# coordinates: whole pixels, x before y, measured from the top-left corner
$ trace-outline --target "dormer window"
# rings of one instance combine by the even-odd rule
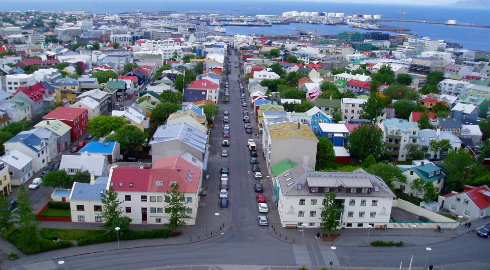
[[[456,197],[456,201],[459,202],[460,201],[460,197]]]
[[[319,192],[318,191],[318,187],[311,187],[310,190],[310,192],[315,193]]]
[[[433,177],[434,175],[433,171],[432,173],[431,171],[429,174],[429,177]]]
[[[120,182],[119,185],[119,187],[123,187],[123,182]]]
[[[438,170],[437,172],[436,170],[436,175],[439,175],[440,174],[440,170]]]

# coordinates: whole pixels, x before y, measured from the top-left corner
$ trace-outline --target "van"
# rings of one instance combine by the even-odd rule
[[[229,121],[229,116],[224,116],[223,121],[224,123],[228,123]]]
[[[250,142],[248,146],[249,146],[249,150],[256,150],[256,146],[255,142]]]

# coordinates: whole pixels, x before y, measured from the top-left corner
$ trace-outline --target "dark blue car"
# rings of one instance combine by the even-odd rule
[[[219,199],[219,207],[223,208],[227,208],[229,205],[229,200],[226,198],[223,198]]]

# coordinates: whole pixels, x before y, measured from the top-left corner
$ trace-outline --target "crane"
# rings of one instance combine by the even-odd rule
[[[397,12],[401,13],[402,17],[401,18],[401,23],[399,31],[400,34],[403,33],[404,29],[403,28],[404,19],[406,12],[405,10],[400,10]]]

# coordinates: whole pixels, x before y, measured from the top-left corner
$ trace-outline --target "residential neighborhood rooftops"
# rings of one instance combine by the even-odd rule
[[[148,191],[148,186],[150,178],[151,173],[151,169],[146,169],[138,167],[114,167],[110,175],[111,186],[113,187],[115,191],[122,191],[126,192],[130,191],[139,192],[144,192]]]
[[[105,156],[91,156],[84,154],[79,155],[62,155],[60,166],[60,170],[64,169],[66,170],[75,169],[79,171],[87,171],[97,176],[101,176],[105,173],[107,161]]]
[[[177,124],[166,125],[158,127],[153,136],[149,144],[152,145],[157,143],[170,141],[174,140],[178,140],[204,153],[206,150],[207,135],[204,133],[186,123],[175,123]]]
[[[410,132],[410,130],[416,128],[418,129],[418,123],[412,122],[408,122],[407,120],[395,118],[391,118],[393,119],[387,119],[381,124],[386,128],[397,128],[401,130],[399,131],[406,132]]]
[[[272,140],[289,138],[293,137],[297,137],[311,140],[318,141],[317,137],[315,135],[309,126],[297,123],[289,122],[284,122],[268,125],[269,132]]]
[[[456,104],[452,109],[452,111],[460,111],[466,114],[471,114],[477,107],[475,105],[471,104],[460,103],[456,103]]]
[[[200,79],[190,83],[187,88],[190,89],[218,89],[219,87],[219,85],[209,80],[205,79]]]
[[[466,187],[465,185],[464,191],[459,193],[455,192],[444,195],[445,198],[451,197],[457,195],[466,194],[480,209],[484,209],[490,207],[490,202],[488,198],[490,197],[490,191],[489,187],[485,185],[486,186],[475,187],[467,185]]]
[[[72,188],[70,195],[70,201],[76,201],[78,200],[83,201],[101,201],[103,195],[106,191],[107,184],[108,180],[108,177],[98,177],[93,184],[89,183],[84,183],[74,182]]]
[[[326,123],[319,123],[319,126],[322,131],[322,132],[337,133],[348,133],[349,131],[346,126],[345,124]]]
[[[186,193],[197,193],[200,185],[201,175],[201,170],[197,167],[182,158],[177,156],[177,157],[160,158],[156,161],[152,169],[149,182],[148,191],[153,192],[171,192],[173,183],[177,183],[179,186],[179,192]],[[162,181],[161,185],[158,181]]]

